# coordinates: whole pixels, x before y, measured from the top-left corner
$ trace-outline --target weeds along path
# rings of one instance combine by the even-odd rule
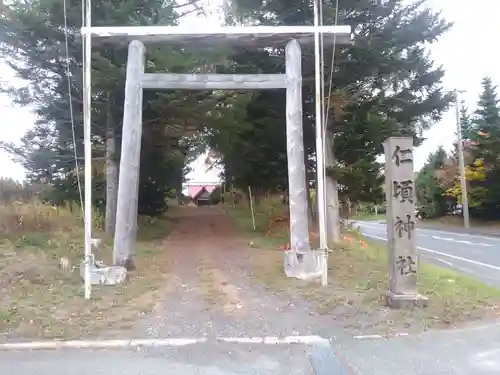
[[[235,234],[231,220],[221,207],[183,207],[178,210],[172,231],[164,243],[164,251],[169,253],[175,281],[162,302],[142,327],[151,337],[184,337],[219,336],[233,337],[301,334],[299,335],[321,334],[311,326],[317,327],[318,320],[324,317],[315,316],[310,307],[296,301],[293,303],[285,297],[279,297],[267,290],[253,278],[251,259],[253,249],[248,246],[248,242]]]

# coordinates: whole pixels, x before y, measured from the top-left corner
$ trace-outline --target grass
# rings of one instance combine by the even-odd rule
[[[353,220],[361,220],[368,221],[385,220],[385,215],[379,214],[377,215],[373,213],[361,212],[357,215],[353,216],[348,219]]]
[[[347,328],[369,330],[373,332],[385,332],[393,330],[420,331],[433,328],[455,327],[467,322],[496,318],[499,312],[500,290],[493,288],[471,278],[443,268],[421,262],[419,266],[419,292],[429,298],[428,307],[423,309],[406,310],[393,310],[386,307],[385,298],[388,282],[388,261],[386,248],[365,240],[356,232],[345,232],[343,241],[336,245],[329,258],[329,286],[321,287],[315,283],[286,278],[283,271],[283,258],[282,251],[278,249],[279,245],[287,242],[286,231],[270,238],[261,232],[252,232],[247,213],[237,209],[228,209],[228,213],[234,218],[236,223],[255,245],[253,263],[256,277],[270,289],[291,296],[301,296],[315,305],[319,313],[328,313]],[[268,218],[260,223],[261,228]],[[265,217],[265,213],[261,213],[259,217]]]
[[[154,309],[159,298],[163,298],[163,287],[168,284],[169,274],[168,256],[162,250],[159,233],[164,233],[168,220],[146,220],[139,223],[148,230],[143,230],[136,246],[135,262],[137,269],[130,272],[124,284],[120,286],[93,286],[91,301],[83,299],[83,281],[80,276],[79,265],[83,252],[83,228],[80,211],[52,207],[35,202],[4,205],[0,205],[0,237],[4,239],[0,244],[0,333],[9,338],[78,338],[104,336],[113,337],[126,330],[132,329],[140,316]],[[96,252],[96,258],[110,264],[112,254],[111,239],[95,230],[94,237],[103,238],[103,245]],[[61,257],[68,258],[72,270],[64,270],[59,267]]]
[[[202,259],[200,262],[197,270],[199,279],[198,289],[210,308],[216,310],[221,307],[224,311],[229,312],[239,309],[240,301],[238,289],[233,285],[229,283],[227,279],[221,271],[208,259]]]
[[[438,227],[463,228],[464,222],[463,217],[459,216],[443,216],[443,217],[432,219],[426,219],[419,222],[419,225],[425,225],[434,227]],[[500,221],[488,221],[473,219],[471,219],[471,226],[473,229],[490,230],[495,230],[497,233],[500,228]]]
[[[426,219],[419,221],[419,225],[422,226],[443,227],[444,228],[448,227],[453,228],[463,228],[464,222],[463,217],[459,216],[444,216],[438,218]],[[500,228],[500,221],[490,221],[480,220],[472,218],[471,221],[471,227],[475,229],[479,229],[487,231],[498,231]],[[358,215],[350,217],[351,220],[361,220],[368,221],[385,220],[386,218],[385,214],[376,215],[372,213],[361,212]]]
[[[223,305],[226,303],[226,296],[221,287],[220,286],[221,284],[217,274],[213,265],[208,260],[204,260],[199,262],[197,270],[199,281],[198,287],[200,292],[204,299],[211,308],[216,306]]]

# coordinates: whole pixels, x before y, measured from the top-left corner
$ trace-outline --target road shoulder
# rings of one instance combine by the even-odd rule
[[[332,342],[333,349],[342,354],[352,368],[355,374],[387,375],[429,375],[442,374],[465,375],[485,375],[500,373],[500,323],[457,330],[431,331],[418,335],[412,335],[387,339],[352,340],[346,343]]]

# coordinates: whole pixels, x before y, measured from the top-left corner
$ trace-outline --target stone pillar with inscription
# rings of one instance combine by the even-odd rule
[[[416,196],[413,167],[413,137],[391,137],[384,142],[385,160],[385,188],[387,207],[387,233],[390,268],[389,277],[389,288],[387,299],[389,306],[395,308],[411,308],[415,306],[425,307],[428,298],[418,294],[417,284],[418,258],[415,243],[415,229],[416,225],[415,210]]]

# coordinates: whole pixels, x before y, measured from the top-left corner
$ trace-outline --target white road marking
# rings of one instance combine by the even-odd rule
[[[136,347],[143,346],[147,347],[164,346],[172,346],[176,347],[189,345],[206,342],[208,338],[199,338],[195,339],[185,338],[172,338],[168,339],[133,339],[129,340],[125,339],[121,340],[69,340],[65,341],[61,340],[47,341],[21,342],[15,343],[4,343],[0,344],[0,350],[17,350],[26,349],[30,350],[43,349],[77,348],[117,348]]]
[[[483,239],[491,241],[500,242],[500,237],[495,237],[482,235],[470,234],[455,232],[448,231],[439,229],[440,230],[435,230],[422,228],[417,226],[418,233],[419,232],[438,233],[462,237],[467,237],[474,238]],[[380,229],[386,229],[386,223],[362,222],[355,222],[355,225],[359,226],[363,226]],[[500,234],[500,229],[499,232]]]
[[[282,338],[276,337],[237,337],[229,338],[217,337],[216,340],[232,343],[256,343],[276,345],[283,344],[308,344],[322,342],[327,340],[318,336],[287,336]]]
[[[429,255],[429,258],[434,259],[445,264],[449,266],[454,267],[453,263],[447,261],[437,257],[430,257]]]
[[[386,339],[390,338],[407,336],[410,334],[406,333],[390,333],[392,334],[381,335],[377,334],[371,335],[362,335],[354,336],[353,339],[360,339],[358,340],[367,339]]]
[[[97,340],[69,340],[65,341],[61,340],[6,343],[0,343],[0,351],[19,350],[48,350],[68,348],[89,349],[117,349],[147,347],[177,347],[203,343],[224,342],[228,343],[243,344],[287,345],[294,344],[308,345],[322,343],[329,343],[337,338],[336,337],[324,338],[316,335],[302,336],[297,335],[281,337],[274,336],[256,337],[217,337],[210,339],[206,337],[194,338],[143,339]],[[404,333],[391,333],[384,335],[360,335],[351,337],[356,340],[369,339],[385,339],[406,336],[410,334]]]
[[[438,255],[447,257],[458,260],[487,268],[493,269],[499,271],[500,271],[500,267],[495,266],[490,264],[484,263],[461,257],[441,252],[417,246],[418,249],[424,251]],[[363,234],[364,236],[381,240],[386,241],[387,241],[387,239],[383,237],[373,235],[369,234]]]
[[[106,340],[72,340],[64,341],[60,340],[8,343],[0,343],[0,351],[11,350],[41,350],[71,348],[87,349],[124,348],[149,347],[177,347],[210,342],[209,338],[205,337],[199,338],[179,338],[157,339],[140,339]],[[314,335],[306,336],[298,336],[274,337],[276,336],[256,337],[217,337],[211,341],[220,342],[247,344],[285,345],[296,344],[301,344],[305,345],[324,342],[330,342],[334,337],[329,339]]]
[[[420,228],[417,227],[417,230],[420,231],[432,233],[440,233],[462,237],[468,237],[472,238],[483,239],[491,241],[500,242],[500,237],[494,237],[478,235],[471,234],[467,234],[455,232],[446,231],[442,230],[432,230]]]
[[[483,246],[489,247],[493,246],[493,245],[482,243],[475,243],[468,241],[461,240],[457,240],[452,238],[435,236],[430,236],[433,238],[439,240],[448,241],[453,242],[466,244],[470,245]]]

